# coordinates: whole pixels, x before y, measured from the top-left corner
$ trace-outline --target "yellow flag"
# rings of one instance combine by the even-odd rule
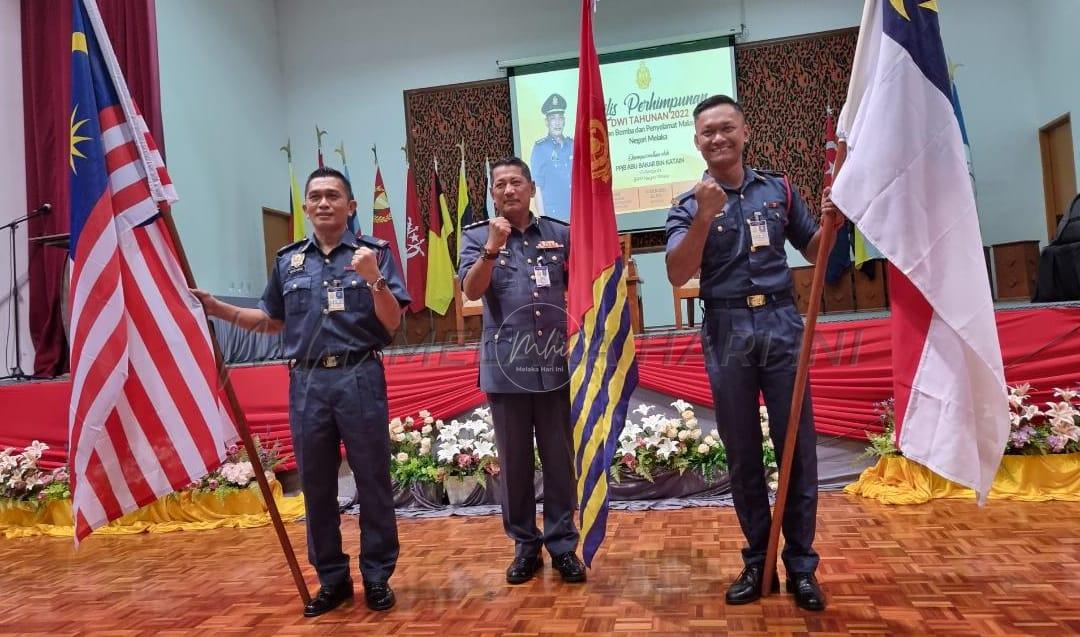
[[[453,230],[453,224],[442,188],[436,171],[433,175],[428,217],[428,250],[427,277],[425,299],[427,308],[443,316],[447,311],[453,298],[453,280],[454,272],[453,261],[450,255],[448,238]]]

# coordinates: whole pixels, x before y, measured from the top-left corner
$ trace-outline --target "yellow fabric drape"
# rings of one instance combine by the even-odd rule
[[[1080,454],[1053,454],[1049,455],[1003,456],[988,498],[1035,502],[1052,500],[1080,501]],[[856,482],[845,487],[845,492],[877,500],[886,504],[919,504],[938,498],[975,499],[974,491],[947,480],[919,464],[902,457],[881,457],[876,465],[865,470]]]
[[[142,533],[162,533],[176,531],[204,530],[227,527],[234,528],[251,528],[270,524],[270,518],[257,485],[220,497],[212,493],[195,493],[188,491],[170,494],[93,532],[102,535],[116,535]],[[50,502],[41,507],[33,503],[0,500],[0,535],[6,538],[28,537],[44,535],[56,537],[73,537],[74,531],[70,500]],[[279,481],[272,481],[271,489],[283,520],[292,522],[304,515],[303,496],[284,497]]]

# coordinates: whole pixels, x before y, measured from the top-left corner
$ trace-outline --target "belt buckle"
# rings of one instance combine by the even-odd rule
[[[338,366],[338,357],[335,355],[328,355],[322,360],[323,367],[328,368],[334,368]]]
[[[753,308],[763,307],[766,303],[766,295],[762,294],[754,294],[756,295],[751,295],[746,298],[747,303],[748,307]]]

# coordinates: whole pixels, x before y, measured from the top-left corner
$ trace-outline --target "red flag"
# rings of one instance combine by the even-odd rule
[[[828,109],[825,124],[826,129],[825,140],[825,152],[824,175],[823,188],[827,188],[831,186],[833,181],[834,168],[837,152],[837,142],[835,126],[835,121],[832,115],[832,110]]]
[[[575,126],[571,189],[570,258],[568,331],[571,408],[580,509],[580,524],[584,562],[589,566],[605,536],[608,505],[608,472],[625,420],[629,399],[638,381],[634,342],[630,324],[625,272],[619,244],[612,192],[612,170],[608,142],[606,110],[592,28],[591,0],[582,0],[577,117]]]
[[[73,0],[71,190],[70,212],[72,275],[70,290],[72,384],[69,431],[73,514],[76,542],[103,525],[205,476],[224,461],[226,445],[238,436],[219,399],[215,359],[203,313],[192,298],[159,209],[177,198],[155,145],[128,92],[94,0]]]
[[[376,163],[376,172],[374,190],[372,235],[388,242],[394,259],[398,267],[399,271],[403,271],[393,219],[380,169]]]
[[[409,311],[414,313],[423,310],[426,306],[427,255],[428,247],[427,235],[420,211],[418,194],[411,164],[406,175],[406,238],[407,290],[411,298],[411,303],[408,307]]]

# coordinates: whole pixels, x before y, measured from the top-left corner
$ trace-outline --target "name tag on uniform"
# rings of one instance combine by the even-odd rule
[[[751,240],[753,249],[769,246],[770,240],[767,222],[760,212],[755,212],[753,218],[747,221],[750,228]]]
[[[547,266],[539,265],[534,268],[534,277],[535,283],[538,288],[545,288],[550,287],[551,284],[549,272]]]
[[[345,311],[344,292],[344,288],[338,284],[327,288],[328,311],[330,312]]]

